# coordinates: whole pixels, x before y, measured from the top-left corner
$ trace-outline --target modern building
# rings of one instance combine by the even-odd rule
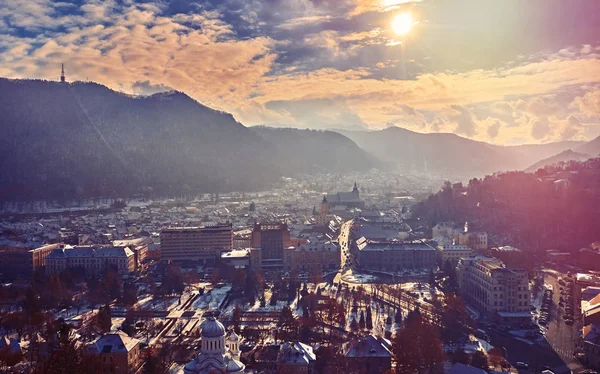
[[[290,233],[287,224],[281,223],[274,224],[266,223],[262,223],[258,224],[255,224],[252,234],[252,247],[261,249],[262,268],[283,268],[283,250],[290,245]]]
[[[277,357],[277,373],[286,374],[311,374],[315,373],[315,367],[316,357],[312,347],[300,342],[286,342],[281,344]]]
[[[362,209],[365,205],[364,201],[360,199],[360,193],[356,183],[355,183],[352,191],[348,192],[338,192],[333,194],[329,194],[324,197],[323,203],[327,203],[327,208],[330,208],[342,206],[346,208],[358,208]]]
[[[228,223],[213,226],[195,227],[172,227],[162,230],[160,235],[161,249],[161,260],[168,262],[187,263],[191,262],[212,265],[219,258],[221,253],[233,250],[233,237],[232,224]]]
[[[527,271],[520,268],[507,268],[503,262],[495,258],[483,256],[473,256],[459,260],[457,271],[460,294],[469,304],[479,311],[493,317],[498,317],[510,320],[525,319],[530,320],[530,291]]]
[[[369,271],[373,271],[396,272],[409,269],[433,269],[437,267],[437,257],[435,248],[427,243],[420,241],[411,242],[393,241],[373,241],[363,238],[357,239],[354,252],[356,256],[358,268]]]
[[[201,350],[197,357],[185,365],[184,370],[184,374],[197,374],[222,373],[243,374],[245,370],[245,365],[240,362],[239,337],[234,331],[230,331],[227,335],[225,328],[212,314],[208,314],[205,320],[201,323],[199,327],[201,339]]]
[[[458,264],[459,260],[463,258],[473,256],[473,250],[469,246],[463,245],[438,245],[436,248],[438,255],[438,259],[440,266],[444,266],[448,260],[454,268]]]
[[[35,248],[31,248],[27,246],[4,246],[0,248],[0,279],[12,280],[20,277],[25,278],[30,278],[35,271],[43,268],[46,264],[46,259],[51,252],[63,245],[59,243],[57,244],[50,244]]]
[[[111,334],[107,334],[101,337],[88,347],[88,354],[96,356],[102,372],[107,373],[126,374],[142,372],[142,365],[143,361],[140,354],[140,341],[127,335],[123,332],[119,331],[117,333]]]
[[[293,247],[284,248],[284,269],[289,271],[293,270],[304,271],[314,271],[337,270],[340,266],[341,260],[340,245],[335,242],[328,241],[324,242],[310,242]]]
[[[59,274],[65,270],[71,268],[81,268],[89,275],[97,275],[103,272],[107,267],[111,267],[123,275],[136,270],[134,253],[128,247],[96,246],[65,246],[56,249],[46,257],[46,272],[49,274]]]
[[[353,368],[358,373],[384,373],[391,369],[393,355],[390,341],[382,337],[370,335],[357,338],[346,344],[344,351],[344,355],[349,367]]]

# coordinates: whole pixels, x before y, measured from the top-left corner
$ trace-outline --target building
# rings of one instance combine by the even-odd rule
[[[251,258],[251,248],[245,249],[235,249],[229,252],[225,252],[221,254],[221,263],[230,267],[238,269],[243,269],[250,268]]]
[[[474,256],[460,259],[457,269],[459,291],[462,297],[471,305],[479,311],[488,315],[510,320],[530,320],[530,294],[528,276],[526,270],[519,268],[508,268],[499,259],[483,256]]]
[[[197,357],[185,365],[184,370],[184,374],[213,374],[222,373],[243,374],[245,370],[245,365],[240,362],[239,337],[234,331],[230,331],[227,335],[224,327],[213,315],[209,313],[206,318],[199,326],[201,341],[201,350]]]
[[[466,232],[460,234],[458,242],[461,245],[466,245],[470,247],[475,250],[479,250],[483,251],[488,249],[488,237],[486,232]]]
[[[384,373],[391,369],[391,364],[393,355],[391,348],[391,342],[385,338],[369,335],[354,339],[347,344],[344,350],[344,355],[349,367],[353,368],[357,373]]]
[[[339,269],[341,261],[341,256],[339,243],[329,241],[325,242],[310,242],[293,247],[284,248],[284,269],[289,271],[293,270],[302,271],[316,271],[335,270]]]
[[[153,243],[150,238],[135,238],[137,239],[120,240],[116,240],[112,242],[113,246],[118,247],[129,247],[134,254],[135,264],[138,269],[148,258],[148,253],[149,245]]]
[[[134,253],[128,247],[84,246],[65,246],[56,249],[46,257],[46,272],[49,274],[59,274],[67,269],[81,268],[89,275],[96,275],[102,273],[107,267],[111,267],[124,275],[136,270]]]
[[[435,248],[427,243],[420,241],[411,242],[393,241],[371,241],[363,237],[356,241],[355,251],[358,267],[363,270],[372,271],[397,272],[409,269],[433,269],[437,267],[437,257]]]
[[[314,368],[316,360],[316,356],[311,346],[305,344],[300,342],[286,342],[281,345],[277,357],[277,373],[284,374],[312,374],[316,372]]]
[[[290,245],[290,233],[287,224],[281,223],[274,224],[266,223],[262,223],[258,224],[255,224],[252,234],[252,247],[261,249],[262,268],[283,268],[283,250]]]
[[[173,227],[162,230],[160,235],[161,249],[161,260],[168,262],[187,263],[192,262],[203,264],[213,265],[222,252],[232,251],[233,247],[233,237],[232,224],[228,223],[213,226],[195,227]]]
[[[140,373],[143,361],[140,356],[140,341],[127,335],[123,332],[119,331],[117,333],[111,334],[107,334],[101,337],[89,347],[88,354],[98,357],[98,365],[102,368],[101,372],[110,373],[123,374]]]
[[[360,199],[360,193],[356,183],[355,183],[352,191],[348,192],[338,192],[333,194],[329,194],[324,197],[323,203],[327,203],[327,209],[335,207],[356,208],[362,209],[365,205],[364,201]]]
[[[252,235],[252,230],[250,229],[242,229],[244,230],[239,230],[234,232],[233,243],[233,248],[236,249],[243,248],[247,248],[251,247],[252,243],[251,239]]]
[[[458,225],[452,222],[441,222],[434,226],[432,230],[432,237],[435,240],[439,238],[445,238],[450,240],[451,244],[467,245],[468,246],[475,250],[486,250],[488,247],[488,238],[486,232],[469,231],[469,226],[467,221],[464,225]]]
[[[463,258],[473,256],[473,250],[469,246],[463,245],[438,245],[436,248],[438,255],[438,260],[440,265],[443,266],[445,265],[447,261],[454,267],[458,264],[459,260]]]
[[[50,244],[35,248],[30,248],[27,246],[4,246],[0,248],[0,278],[5,279],[15,279],[21,277],[26,278],[30,278],[34,272],[45,267],[46,263],[46,259],[51,252],[63,245],[58,243],[56,244]]]
[[[594,324],[589,324],[584,326],[582,332],[582,341],[584,357],[584,361],[588,367],[595,369],[600,369],[600,325]]]
[[[385,241],[400,240],[398,241],[408,240],[412,231],[408,225],[402,222],[392,222],[372,221],[368,221],[363,218],[356,220],[358,226],[357,237],[364,237],[369,240],[380,241]]]

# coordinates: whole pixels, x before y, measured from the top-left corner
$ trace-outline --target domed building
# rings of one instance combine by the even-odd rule
[[[239,361],[239,337],[233,330],[227,333],[225,327],[210,313],[199,327],[201,338],[201,351],[196,358],[184,366],[184,374],[206,374],[221,373],[244,374],[245,369],[245,365]]]

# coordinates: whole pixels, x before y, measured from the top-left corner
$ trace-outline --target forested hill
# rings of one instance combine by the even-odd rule
[[[378,161],[373,157],[369,155],[351,140],[337,132],[317,130],[286,128],[280,128],[258,126],[250,128],[277,148],[281,163],[285,163],[291,169],[307,173],[314,172],[324,172],[328,171],[345,172],[359,170],[366,170],[378,166]]]
[[[450,183],[446,183],[440,191],[414,207],[412,216],[420,218],[430,225],[445,221],[470,222],[470,226],[486,231],[491,234],[491,245],[515,245],[525,250],[544,250],[549,249],[576,250],[600,239],[600,174],[600,157],[581,162],[573,161],[548,166],[533,173],[517,172],[498,173],[481,179],[472,179],[463,190],[454,191]]]
[[[289,162],[289,152],[236,121],[232,115],[206,107],[180,92],[161,93],[149,96],[132,96],[117,92],[99,84],[78,82],[67,84],[37,80],[13,80],[0,78],[0,125],[2,132],[0,139],[0,200],[57,199],[71,199],[101,197],[124,197],[136,194],[155,196],[177,196],[202,192],[242,191],[268,187],[281,176],[307,171],[305,166]],[[331,166],[330,160],[313,157],[310,166],[325,169]],[[342,161],[344,169],[363,170],[365,162]],[[353,142],[347,141],[352,144],[338,143],[345,147],[352,146]]]

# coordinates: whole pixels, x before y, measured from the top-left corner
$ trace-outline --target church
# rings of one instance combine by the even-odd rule
[[[196,358],[184,366],[184,374],[206,374],[221,373],[244,374],[245,370],[245,365],[239,361],[240,357],[239,344],[240,340],[238,335],[232,330],[227,333],[224,326],[217,320],[213,314],[207,314],[205,321],[201,323],[199,327],[201,338],[201,351]]]
[[[361,200],[359,191],[356,182],[352,191],[348,192],[338,192],[334,194],[329,194],[324,196],[322,204],[326,204],[330,207],[337,207],[342,206],[348,208],[358,208],[363,209],[365,205],[364,201]]]

